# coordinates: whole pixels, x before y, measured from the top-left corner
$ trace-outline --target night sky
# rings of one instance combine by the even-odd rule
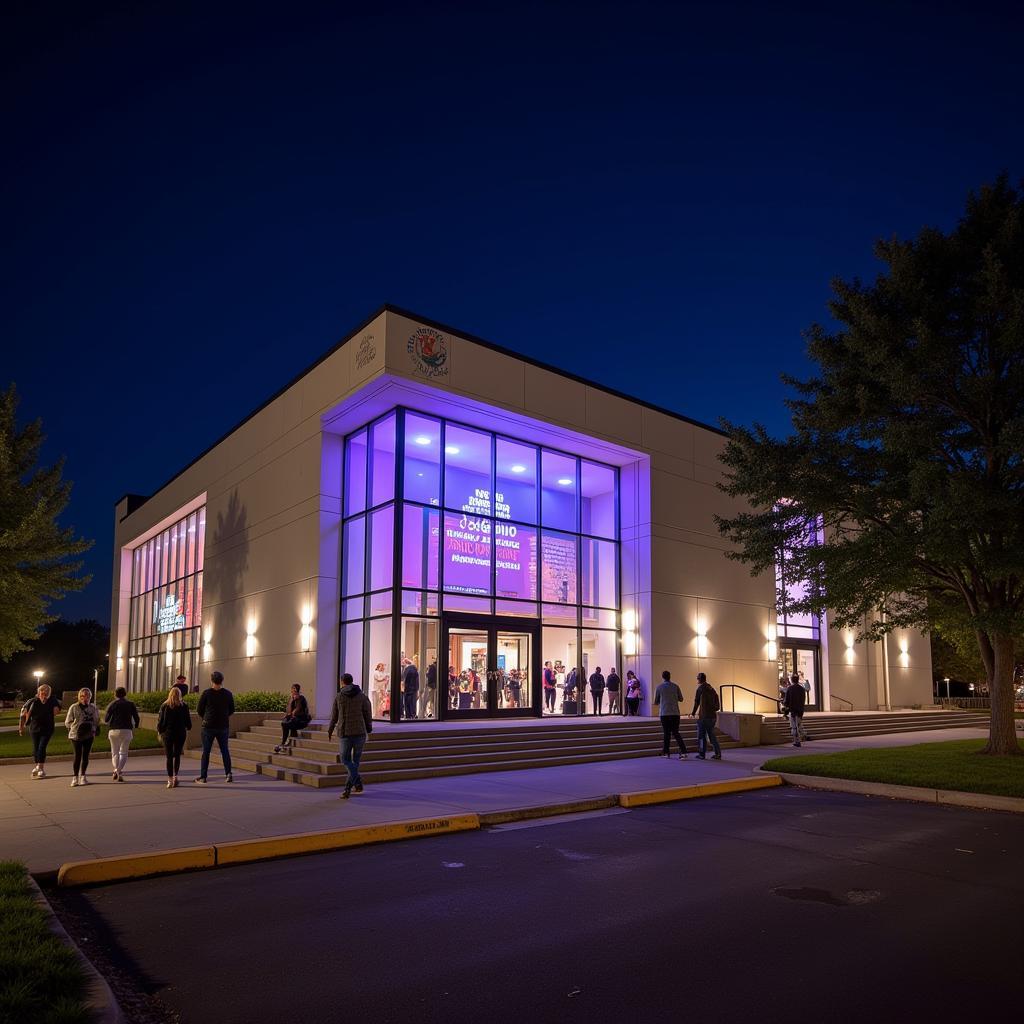
[[[1024,101],[1019,58],[1023,20],[1010,4],[846,4],[830,15],[813,4],[355,4],[288,4],[79,3],[65,7],[42,1],[8,4],[0,29],[0,103],[3,113],[2,374],[21,389],[23,416],[44,419],[47,459],[65,455],[75,494],[65,520],[97,542],[88,558],[93,584],[57,607],[63,616],[108,619],[113,502],[124,492],[149,493],[387,301],[707,422],[760,420],[779,433],[788,425],[779,373],[807,374],[801,331],[825,317],[830,277],[874,276],[873,239],[954,224],[967,192],[1002,171],[1024,176]]]

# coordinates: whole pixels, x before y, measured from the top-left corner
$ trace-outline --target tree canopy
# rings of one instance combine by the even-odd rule
[[[69,500],[71,484],[62,479],[63,461],[48,467],[38,463],[44,437],[39,419],[19,427],[17,421],[18,397],[13,383],[0,397],[0,658],[7,659],[28,647],[28,642],[38,637],[43,626],[53,618],[49,611],[51,603],[88,584],[89,577],[81,575],[82,562],[75,559],[91,546],[91,542],[75,536],[73,528],[61,526],[58,521]]]
[[[818,370],[806,381],[783,377],[796,394],[789,401],[794,433],[782,440],[772,438],[760,424],[750,429],[726,424],[730,437],[722,456],[726,471],[723,489],[750,502],[750,510],[719,521],[719,529],[737,546],[730,556],[748,563],[755,574],[775,568],[783,551],[781,585],[808,580],[803,600],[791,608],[828,615],[831,623],[873,640],[898,627],[930,628],[937,623],[973,634],[989,682],[993,717],[987,752],[1020,753],[1013,729],[1013,641],[1024,634],[1024,198],[1005,177],[969,196],[963,216],[951,232],[926,227],[912,240],[879,240],[874,252],[885,268],[873,282],[833,280],[832,327],[814,324],[807,333],[808,353]],[[823,543],[806,544],[808,522],[823,526]]]

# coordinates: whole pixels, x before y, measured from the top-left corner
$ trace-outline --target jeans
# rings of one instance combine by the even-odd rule
[[[46,759],[47,746],[53,734],[51,733],[43,733],[31,732],[33,755],[33,759],[35,764],[41,765],[45,763]]]
[[[603,713],[604,689],[599,690],[591,690],[592,713],[599,715]]]
[[[625,700],[627,711],[627,715],[632,716],[637,716],[639,712],[640,698],[638,697],[626,697]]]
[[[111,751],[111,761],[114,771],[122,773],[127,763],[129,749],[133,736],[133,729],[109,729],[108,734]]]
[[[668,755],[670,751],[670,737],[674,737],[678,744],[680,753],[684,754],[688,752],[679,731],[680,716],[678,715],[661,715],[660,721],[663,732],[663,754]]]
[[[545,709],[553,712],[555,708],[556,691],[554,687],[544,687],[543,692]]]
[[[163,745],[166,757],[166,766],[168,778],[176,777],[179,771],[181,757],[185,742],[185,735],[173,736],[165,734],[162,738]]]
[[[366,735],[347,737],[340,737],[340,750],[341,760],[348,772],[347,786],[362,785],[362,779],[359,773],[359,765],[364,747],[367,739]]]
[[[620,695],[620,691],[616,690],[608,690],[609,714],[617,713],[621,713]]]
[[[202,742],[202,750],[200,776],[204,780],[207,776],[211,752],[215,740],[218,744],[222,758],[226,775],[231,775],[231,760],[228,745],[228,729],[208,729],[204,727],[201,734]]]
[[[81,740],[76,739],[71,741],[74,749],[74,758],[73,775],[76,777],[83,776],[87,773],[90,753],[95,738],[91,736]]]
[[[433,717],[436,689],[428,686],[419,692],[419,718]]]
[[[715,756],[721,756],[721,751],[720,746],[715,734],[716,716],[710,716],[697,719],[698,741],[698,753],[702,755],[706,753],[708,739],[712,743]]]
[[[799,742],[802,738],[806,738],[806,734],[802,722],[803,715],[790,711],[790,724],[791,732],[794,743]]]
[[[416,710],[418,691],[406,691],[402,693],[403,703],[403,712],[406,719],[416,718]]]
[[[299,729],[304,729],[309,725],[309,720],[298,719],[288,716],[281,721],[282,735],[281,745],[285,745],[290,735],[297,738]]]

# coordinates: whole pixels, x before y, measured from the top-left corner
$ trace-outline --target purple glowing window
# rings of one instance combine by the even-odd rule
[[[578,537],[553,533],[545,531],[542,536],[541,599],[546,602],[569,603],[576,603],[578,599],[577,548]]]
[[[391,587],[393,583],[394,553],[394,506],[388,506],[371,514],[370,521],[370,542],[368,563],[370,582],[370,590],[378,590]]]
[[[581,465],[581,533],[614,539],[616,519],[615,510],[615,471],[610,467],[582,460]]]
[[[494,523],[495,573],[495,592],[497,597],[533,601],[537,600],[538,557],[536,528],[511,523],[505,523],[499,520]]]
[[[366,508],[367,453],[367,431],[363,429],[348,439],[345,452],[344,489],[345,506],[344,511],[346,516],[362,511]]]
[[[542,487],[541,517],[543,525],[559,529],[573,531],[577,530],[577,509],[576,505],[577,481],[577,459],[543,450],[541,479]]]
[[[436,590],[438,585],[438,543],[440,527],[440,513],[435,509],[413,505],[405,505],[403,513],[402,561],[402,586],[412,588]]]
[[[491,520],[459,513],[445,513],[444,518],[444,534],[443,553],[445,590],[465,594],[487,595],[491,593],[491,540],[492,524]]]
[[[499,438],[496,442],[496,453],[495,514],[496,518],[536,524],[537,520],[537,494],[538,452],[535,447]]]
[[[364,574],[365,568],[365,517],[361,516],[345,523],[343,535],[343,595],[353,595],[362,593],[366,590]]]
[[[448,424],[446,428],[444,442],[445,470],[445,504],[447,508],[460,510],[472,515],[490,515],[492,510],[491,495],[491,435]]]
[[[371,460],[369,468],[370,476],[370,505],[376,506],[394,498],[396,435],[396,417],[393,413],[371,426]]]
[[[441,427],[440,421],[408,412],[405,419],[404,464],[404,495],[407,500],[416,501],[426,505],[440,505]]]
[[[581,550],[582,584],[582,604],[613,608],[617,606],[617,549],[614,542],[583,538]]]

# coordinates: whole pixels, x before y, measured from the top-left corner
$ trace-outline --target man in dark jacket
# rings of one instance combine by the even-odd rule
[[[127,698],[127,690],[123,687],[117,687],[115,691],[115,700],[108,705],[105,716],[105,721],[108,726],[108,737],[111,751],[112,777],[115,781],[124,782],[124,770],[127,763],[128,753],[134,730],[139,728],[140,720],[136,705]]]
[[[793,744],[796,748],[801,746],[801,739],[807,738],[803,728],[802,721],[807,695],[805,689],[800,684],[798,675],[794,673],[791,678],[790,685],[786,690],[783,702],[785,708],[788,709]]]
[[[593,714],[599,715],[603,714],[603,706],[604,694],[606,683],[605,677],[602,675],[600,666],[598,666],[595,671],[589,678],[589,687],[591,695]]]
[[[698,738],[698,759],[705,759],[707,743],[709,738],[714,750],[712,759],[721,760],[721,750],[715,734],[717,715],[720,704],[717,692],[707,681],[706,673],[697,673],[697,687],[691,717],[697,716]]]
[[[348,772],[348,778],[341,799],[348,799],[354,789],[357,794],[363,792],[363,782],[359,772],[359,765],[368,734],[373,730],[372,707],[369,699],[354,682],[351,674],[346,673],[341,676],[341,686],[334,703],[328,729],[328,740],[337,728],[339,738],[341,760]]]
[[[417,699],[420,686],[418,669],[414,661],[408,660],[403,670],[402,676],[403,698],[403,709],[404,717],[408,719],[416,719],[417,709]]]
[[[437,686],[437,664],[435,660],[428,665],[426,672],[426,685],[421,694],[419,712],[421,718],[433,718],[435,713]]]
[[[609,708],[609,714],[621,713],[622,709],[621,704],[621,679],[613,666],[606,678],[606,686],[608,694]]]
[[[211,686],[201,694],[197,708],[197,714],[202,723],[202,750],[200,774],[194,781],[206,785],[210,756],[215,740],[221,752],[225,773],[225,781],[229,783],[233,781],[228,741],[230,717],[235,711],[233,696],[230,691],[223,687],[223,674],[215,670],[211,675]]]

